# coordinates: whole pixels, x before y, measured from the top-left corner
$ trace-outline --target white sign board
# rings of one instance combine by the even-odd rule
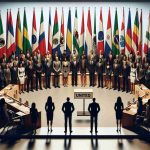
[[[93,97],[93,89],[74,89],[74,99],[92,99]]]

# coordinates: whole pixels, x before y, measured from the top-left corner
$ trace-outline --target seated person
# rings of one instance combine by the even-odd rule
[[[149,99],[147,104],[146,107],[146,112],[144,120],[144,123],[147,123],[145,124],[150,125],[150,99]]]

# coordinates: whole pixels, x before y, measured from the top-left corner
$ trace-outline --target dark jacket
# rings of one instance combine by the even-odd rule
[[[90,112],[91,116],[95,117],[94,116],[96,117],[98,114],[100,110],[100,107],[98,103],[94,102],[93,102],[91,103],[90,103],[88,107],[88,111]]]

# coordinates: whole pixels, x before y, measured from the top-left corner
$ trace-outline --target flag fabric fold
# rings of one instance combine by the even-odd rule
[[[139,28],[139,32],[138,45],[138,51],[140,56],[142,57],[142,53],[143,49],[142,44],[143,46],[143,41],[142,34],[143,36],[142,29],[143,31],[142,26],[142,8],[141,11],[140,17]]]
[[[93,44],[92,42],[93,46],[93,50],[95,53],[96,55],[97,51],[97,43],[96,30],[96,7],[94,10],[94,23],[93,36]]]
[[[52,53],[52,31],[51,18],[51,8],[49,11],[49,19],[48,32],[48,50],[51,55]]]

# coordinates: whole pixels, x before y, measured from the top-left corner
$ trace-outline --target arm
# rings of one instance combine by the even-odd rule
[[[73,103],[72,104],[72,111],[73,113],[75,109]]]
[[[65,108],[63,103],[62,110],[64,113],[65,111],[65,109],[63,108]]]
[[[55,106],[53,102],[53,110],[52,108],[53,112],[55,110]]]
[[[89,103],[88,110],[91,114],[91,110],[90,105]]]
[[[98,103],[98,108],[97,112],[101,111],[100,110],[100,105]]]

